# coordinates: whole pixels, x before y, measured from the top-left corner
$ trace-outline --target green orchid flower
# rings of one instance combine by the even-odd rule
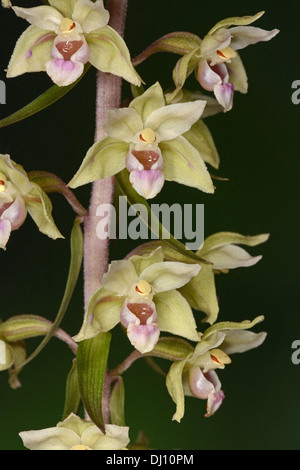
[[[172,181],[199,189],[207,193],[214,193],[214,186],[203,159],[198,150],[183,136],[202,115],[206,102],[201,100],[170,105],[166,105],[164,94],[160,84],[156,83],[141,95],[132,100],[128,108],[115,109],[110,111],[108,119],[104,127],[107,136],[96,142],[89,150],[81,166],[69,184],[73,188],[101,179],[113,176],[125,168],[130,172],[130,181],[136,191],[147,199],[155,197],[163,187],[165,180]]]
[[[191,308],[183,296],[179,293],[178,289],[188,282],[192,277],[197,275],[201,267],[196,264],[188,264],[176,262],[164,262],[162,250],[158,248],[149,255],[141,256],[135,255],[127,259],[112,262],[107,273],[103,277],[101,287],[95,291],[90,300],[81,330],[74,338],[75,342],[93,337],[100,333],[109,331],[120,322],[126,328],[128,337],[133,346],[142,353],[150,352],[155,346],[159,338],[160,331],[165,331],[195,341],[199,341],[199,335]]]
[[[101,71],[120,76],[131,83],[137,85],[141,85],[141,80],[131,63],[130,54],[124,41],[120,35],[108,25],[109,13],[103,6],[103,0],[92,1],[88,0],[49,0],[50,5],[46,5],[30,8],[12,7],[16,15],[27,20],[31,24],[19,38],[8,66],[7,77],[15,77],[27,72],[33,72],[46,71],[53,82],[59,86],[66,86],[76,81],[83,74],[84,66],[88,62]]]
[[[265,12],[260,12],[253,16],[238,17],[228,18],[217,23],[202,40],[198,37],[199,45],[195,44],[195,40],[191,41],[191,48],[177,63],[173,72],[173,78],[175,86],[175,90],[168,95],[168,100],[173,101],[182,88],[188,76],[194,72],[198,81],[204,90],[213,92],[219,104],[223,107],[224,111],[228,111],[232,108],[234,91],[238,91],[242,93],[247,93],[248,85],[246,72],[241,59],[237,51],[245,48],[249,45],[264,41],[269,41],[279,33],[278,29],[267,31],[259,28],[248,26],[260,18]]]
[[[190,354],[183,360],[173,363],[168,373],[166,381],[167,388],[169,393],[176,405],[176,411],[172,419],[180,422],[184,415],[185,407],[185,396],[192,396],[201,399],[207,400],[207,408],[205,417],[210,417],[219,409],[225,397],[225,395],[221,388],[221,383],[216,372],[217,369],[223,369],[232,362],[228,354],[240,353],[248,351],[261,345],[264,341],[266,337],[266,332],[255,333],[250,331],[245,331],[263,320],[262,316],[254,319],[252,322],[246,321],[240,323],[230,322],[223,322],[217,323],[208,329],[203,335],[200,342],[196,346],[193,353]]]
[[[129,428],[125,426],[118,426],[109,424],[105,425],[105,432],[103,433],[93,422],[84,420],[72,413],[65,420],[60,422],[54,427],[39,430],[25,431],[19,433],[25,447],[31,450],[125,450],[129,442],[128,432]]]
[[[0,248],[5,249],[12,230],[17,230],[24,222],[28,212],[36,223],[40,231],[45,234],[54,239],[63,238],[56,226],[51,215],[52,211],[52,205],[50,200],[40,186],[30,181],[22,166],[12,161],[9,155],[4,155],[0,154]]]

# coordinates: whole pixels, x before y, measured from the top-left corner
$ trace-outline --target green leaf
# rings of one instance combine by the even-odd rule
[[[124,383],[122,377],[118,377],[118,378],[112,390],[110,402],[110,407],[111,423],[120,426],[125,426],[124,406],[125,392]]]
[[[66,312],[75,288],[81,267],[83,252],[83,239],[79,220],[75,219],[71,235],[71,258],[68,276],[64,295],[54,322],[46,335],[38,346],[20,367],[22,367],[27,364],[37,356],[44,348],[55,333],[59,326]]]
[[[188,249],[178,240],[171,235],[159,221],[158,219],[152,211],[146,200],[135,191],[129,181],[128,172],[127,170],[123,170],[116,176],[116,180],[122,194],[127,197],[128,202],[131,206],[135,204],[143,204],[147,211],[147,220],[143,220],[143,211],[141,211],[140,216],[141,219],[152,232],[155,238],[159,238],[161,240],[160,244],[169,246],[182,255],[185,260],[187,258],[199,263],[210,264],[210,263],[204,260],[196,254]],[[153,226],[158,227],[158,232],[153,232]],[[155,221],[156,223],[152,223],[149,221]]]
[[[167,52],[179,54],[184,55],[188,53],[201,45],[201,39],[197,36],[191,33],[185,32],[173,32],[175,33],[170,33],[162,37],[154,42],[149,46],[140,54],[132,60],[133,65],[136,66],[141,63],[149,57],[154,54],[158,52]]]
[[[77,414],[80,404],[81,398],[80,394],[78,381],[77,364],[76,359],[73,359],[72,366],[70,371],[67,377],[66,385],[65,398],[65,402],[62,420],[64,420],[72,413]]]
[[[24,107],[9,116],[5,118],[0,121],[0,128],[10,125],[25,119],[41,111],[49,106],[53,104],[60,99],[70,91],[81,79],[85,74],[90,67],[90,64],[87,64],[82,75],[73,83],[68,86],[64,87],[59,87],[56,85],[53,86],[37,98]]]
[[[85,340],[79,343],[77,354],[78,380],[81,397],[85,408],[89,416],[92,420],[100,429],[104,429],[104,422],[102,412],[102,401],[103,387],[107,361],[111,337],[111,333],[100,333],[99,335],[91,339]]]

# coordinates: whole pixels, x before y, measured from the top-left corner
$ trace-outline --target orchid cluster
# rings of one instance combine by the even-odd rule
[[[232,354],[247,351],[262,344],[266,336],[265,332],[256,333],[248,330],[264,319],[261,315],[250,321],[236,322],[219,320],[219,305],[214,276],[232,269],[254,266],[262,256],[251,256],[241,245],[252,247],[268,241],[268,234],[245,236],[231,232],[218,232],[206,238],[197,252],[192,252],[173,237],[168,243],[160,239],[139,245],[122,260],[92,258],[95,265],[102,263],[101,279],[86,300],[84,316],[80,331],[71,335],[58,328],[68,305],[65,300],[69,298],[76,284],[82,260],[83,245],[96,249],[88,239],[88,230],[82,235],[81,226],[96,214],[83,208],[72,191],[79,186],[101,181],[117,183],[123,194],[130,195],[130,203],[137,201],[149,209],[147,200],[155,198],[169,181],[212,195],[216,190],[209,167],[219,168],[219,156],[204,118],[221,111],[227,112],[232,108],[234,91],[247,93],[247,75],[238,51],[251,44],[272,39],[279,30],[267,31],[249,25],[261,18],[263,11],[253,16],[228,18],[218,23],[202,38],[187,32],[170,33],[154,42],[132,60],[121,30],[117,31],[109,24],[119,24],[115,20],[126,12],[127,1],[103,0],[50,0],[40,6],[29,8],[18,7],[7,1],[1,3],[30,24],[18,40],[7,68],[7,77],[12,78],[28,72],[46,72],[56,87],[57,98],[60,91],[77,83],[91,64],[99,71],[99,77],[114,75],[131,83],[132,96],[128,105],[110,106],[105,111],[108,117],[102,125],[103,136],[90,146],[79,169],[70,168],[70,181],[67,185],[55,175],[41,171],[27,173],[6,154],[0,156],[0,247],[6,249],[11,232],[20,228],[29,213],[41,232],[54,239],[62,237],[52,217],[52,204],[47,193],[58,192],[64,195],[76,213],[71,239],[71,263],[64,300],[54,323],[34,315],[18,315],[0,323],[0,371],[8,370],[10,387],[17,388],[21,385],[17,375],[54,335],[67,343],[75,355],[68,381],[63,419],[54,427],[41,430],[19,432],[24,446],[34,450],[117,450],[138,448],[138,443],[130,443],[129,430],[124,418],[123,386],[122,376],[135,360],[143,357],[162,358],[172,363],[164,372],[167,390],[176,407],[173,419],[179,422],[184,418],[185,397],[194,397],[207,402],[205,417],[211,417],[220,407],[225,397],[217,371],[230,364]],[[153,54],[161,51],[181,55],[173,71],[172,89],[164,90],[159,82],[147,86],[136,70],[137,66]],[[112,370],[107,369],[111,335],[119,324],[132,347],[131,355]],[[25,341],[36,336],[45,336],[35,354],[27,357]],[[198,83],[196,92],[185,89],[185,82],[193,72]],[[104,387],[112,393],[102,393]]]

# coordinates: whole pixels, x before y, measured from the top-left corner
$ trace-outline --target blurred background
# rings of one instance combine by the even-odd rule
[[[252,15],[264,9],[266,13],[254,26],[269,30],[277,27],[282,32],[271,41],[251,46],[240,52],[250,80],[248,95],[235,94],[233,111],[207,118],[206,122],[212,133],[221,158],[219,174],[230,181],[216,181],[216,194],[212,196],[172,183],[167,183],[156,202],[205,203],[205,237],[219,231],[232,231],[247,235],[271,233],[268,243],[248,250],[254,255],[262,254],[263,258],[255,267],[238,269],[216,278],[220,305],[219,320],[243,321],[263,314],[266,320],[253,330],[269,332],[266,341],[261,347],[241,355],[234,355],[232,364],[218,374],[226,397],[222,406],[212,418],[204,418],[206,402],[191,398],[186,398],[186,413],[180,424],[171,420],[176,407],[167,392],[163,377],[157,374],[142,360],[136,362],[124,376],[126,391],[126,418],[133,442],[141,428],[149,438],[151,447],[157,449],[242,449],[246,450],[299,449],[300,408],[298,392],[300,388],[300,365],[294,365],[291,360],[293,340],[300,340],[298,255],[299,232],[299,124],[300,106],[292,103],[292,82],[300,79],[298,46],[300,41],[299,29],[300,1],[252,0],[246,7],[236,0],[225,2],[207,2],[196,0],[154,0],[150,1],[130,0],[125,36],[132,58],[164,34],[175,31],[187,31],[202,36],[219,20],[232,16]],[[65,239],[53,241],[40,234],[29,216],[21,229],[13,233],[6,252],[0,252],[0,276],[1,320],[24,313],[39,315],[54,320],[64,291],[69,261],[69,237],[74,215],[62,196],[53,194],[54,218]],[[77,170],[94,137],[95,83],[96,71],[91,68],[79,85],[57,103],[29,119],[0,130],[0,152],[9,154],[28,171],[43,170],[56,173],[67,183]],[[20,373],[21,388],[12,391],[8,385],[6,372],[0,373],[0,450],[24,449],[17,432],[54,426],[61,418],[64,402],[65,380],[72,363],[72,354],[65,345],[54,338],[35,360]],[[17,39],[27,26],[25,21],[15,16],[13,11],[0,9],[1,78],[6,84],[6,104],[0,104],[1,119],[29,102],[52,85],[48,76],[42,73],[27,75],[7,80],[4,72]],[[164,89],[172,85],[171,75],[178,56],[167,53],[154,55],[137,69],[148,87],[159,80]],[[81,326],[83,312],[82,275],[61,327],[72,335],[76,334]],[[113,368],[131,352],[131,346],[118,327],[114,329],[109,364]],[[137,242],[117,241],[111,244],[111,259],[123,258]],[[75,191],[83,205],[88,206],[91,187],[87,185]],[[26,7],[37,6],[41,1],[23,0],[12,4]],[[192,90],[198,90],[197,82],[192,76],[187,85]],[[29,353],[39,343],[39,339],[27,341]],[[129,87],[125,84],[123,90],[124,98],[128,97]],[[162,360],[160,364],[166,371],[170,364]]]

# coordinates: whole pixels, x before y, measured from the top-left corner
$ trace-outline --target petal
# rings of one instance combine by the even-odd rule
[[[149,115],[145,123],[145,127],[153,129],[157,134],[159,141],[165,141],[173,139],[189,130],[194,123],[200,119],[206,104],[206,101],[196,100],[197,101],[168,105],[158,109]]]
[[[218,170],[220,161],[219,155],[212,136],[208,128],[202,119],[199,119],[191,128],[191,129],[182,136],[191,143],[198,151],[203,160]]]
[[[212,324],[216,321],[219,311],[219,307],[215,284],[214,274],[211,266],[203,265],[201,270],[196,277],[192,278],[187,284],[180,289],[181,294],[186,298],[191,307],[207,314],[203,321]]]
[[[191,367],[189,370],[189,383],[190,389],[193,395],[194,396],[200,399],[207,399],[210,394],[214,393],[215,389],[214,384],[207,379],[199,367]]]
[[[215,86],[222,83],[222,80],[220,76],[215,72],[213,70],[209,65],[207,61],[202,59],[200,62],[198,67],[196,76],[198,81],[203,88],[208,91],[213,91]]]
[[[157,319],[157,314],[155,305],[153,301],[149,300],[141,301],[135,302],[131,302],[129,298],[126,298],[121,310],[120,315],[120,320],[123,326],[127,329],[130,324],[141,325],[147,325],[151,324],[156,323]]]
[[[158,248],[151,252],[151,253],[143,255],[134,255],[129,258],[129,260],[133,263],[138,276],[148,267],[155,263],[160,262],[162,262],[164,258],[164,254],[162,248],[163,247],[158,247]]]
[[[74,82],[82,75],[84,67],[83,63],[81,62],[66,61],[63,59],[52,59],[46,63],[46,69],[47,73],[55,84],[59,86],[67,86]]]
[[[80,62],[84,64],[88,62],[90,54],[89,46],[88,46],[84,36],[76,33],[73,38],[68,37],[67,41],[65,35],[58,35],[55,40],[53,47],[51,51],[51,55],[52,59],[64,59],[65,61]]]
[[[151,351],[155,346],[159,338],[160,332],[159,328],[156,324],[142,325],[129,324],[127,331],[127,335],[132,345],[139,351],[143,354]]]
[[[131,172],[130,173],[130,182],[137,193],[146,199],[151,199],[155,197],[161,190],[164,184],[164,174],[159,170],[142,170],[140,171],[136,170]]]
[[[185,360],[174,362],[171,367],[167,375],[166,382],[167,389],[169,393],[176,405],[176,411],[172,419],[180,422],[184,415],[185,405],[185,400],[182,379],[183,370],[188,359],[187,357]]]
[[[256,333],[250,331],[240,330],[229,330],[226,334],[226,336],[222,344],[222,349],[226,354],[241,353],[255,348],[260,346],[264,341],[267,335],[268,334],[264,332]]]
[[[196,48],[188,53],[178,60],[175,67],[173,71],[173,80],[176,87],[174,91],[171,93],[166,94],[166,98],[169,103],[176,99],[179,93],[184,85],[187,78],[193,71],[197,66],[200,57],[199,48]]]
[[[211,35],[221,28],[227,28],[233,25],[248,25],[254,22],[260,18],[260,17],[266,12],[262,11],[252,16],[236,17],[230,17],[220,21],[209,31],[210,36]]]
[[[199,341],[199,335],[197,332],[197,328],[191,308],[188,303],[178,291],[174,290],[157,294],[154,298],[154,304],[155,302],[158,318],[158,326],[161,331],[166,331],[170,333],[184,337],[193,341]]]
[[[63,16],[63,17],[70,18],[72,17],[72,12],[73,8],[74,0],[70,1],[71,0],[48,0],[50,5],[51,6],[59,11]]]
[[[11,230],[15,230],[19,228],[24,222],[26,218],[27,214],[27,210],[24,201],[22,197],[17,197],[17,198],[2,214],[0,219],[9,220],[11,225]]]
[[[145,269],[140,275],[140,278],[146,280],[152,287],[156,293],[165,292],[170,290],[177,289],[189,282],[191,278],[195,276],[199,273],[201,266],[197,264],[188,264],[177,262],[171,262],[165,261],[153,264]]]
[[[116,140],[110,137],[106,137],[94,143],[88,151],[79,169],[68,185],[72,188],[75,188],[94,181],[112,176],[125,168],[125,159],[129,149],[128,143]]]
[[[135,109],[142,119],[143,123],[145,123],[150,114],[161,107],[165,106],[165,100],[163,91],[159,83],[157,82],[149,88],[141,95],[132,100],[129,107]]]
[[[58,32],[60,23],[64,19],[60,12],[54,8],[50,6],[37,6],[39,7],[28,8],[12,7],[17,16],[27,20],[29,23],[38,27],[43,30],[52,31]]]
[[[215,86],[214,88],[214,92],[215,96],[218,101],[223,107],[225,112],[229,111],[232,109],[233,103],[234,85],[230,83],[226,83],[224,84],[220,84]]]
[[[231,41],[231,35],[229,31],[225,28],[221,28],[212,35],[208,35],[204,37],[200,47],[201,57],[210,57],[213,53],[217,51],[225,48],[230,45]]]
[[[4,341],[0,339],[0,371],[6,370],[10,368],[14,363],[14,356],[12,347]]]
[[[64,238],[56,226],[52,216],[52,205],[51,201],[45,192],[41,188],[39,185],[32,183],[32,189],[27,195],[25,201],[27,210],[31,216],[41,232],[53,239]]]
[[[239,55],[237,55],[237,57],[233,59],[232,59],[230,63],[227,63],[227,69],[229,74],[228,81],[233,84],[235,92],[236,91],[238,91],[244,94],[247,93],[248,89],[248,81],[246,72],[241,59]]]
[[[205,417],[209,417],[213,416],[216,411],[218,410],[222,403],[225,398],[225,394],[221,389],[219,392],[209,395],[207,403],[207,413],[206,411]]]
[[[87,33],[106,26],[109,20],[109,12],[105,9],[103,4],[103,0],[98,0],[94,3],[89,0],[78,0],[75,4],[72,17],[74,21],[78,22],[81,26],[84,32]]]
[[[229,269],[233,269],[241,267],[247,267],[255,265],[262,257],[261,255],[254,257],[250,256],[245,250],[240,247],[233,245],[228,245],[211,251],[207,254],[205,258],[209,261],[213,263],[213,268],[218,270]]]
[[[187,186],[196,188],[207,193],[214,193],[214,186],[207,168],[197,149],[192,146],[184,137],[180,136],[175,139],[167,142],[160,143],[160,149],[161,149],[164,161],[164,175],[166,180],[176,182]]]
[[[109,26],[106,26],[93,32],[86,36],[87,41],[90,48],[90,63],[99,70],[119,76],[131,83],[140,87],[141,81],[139,76],[132,65],[129,51],[124,41],[120,35]]]
[[[20,37],[17,42],[8,66],[7,75],[8,78],[15,77],[27,72],[34,72],[45,71],[45,64],[51,57],[51,51],[55,35],[49,31],[47,33],[36,26],[29,26]]]
[[[105,435],[95,426],[90,426],[82,435],[81,442],[93,450],[120,450],[124,448],[129,442],[129,428],[124,426],[110,425],[105,425]]]
[[[0,248],[5,249],[7,243],[9,239],[11,231],[11,224],[9,220],[0,220]]]
[[[202,247],[196,254],[203,255],[209,252],[218,248],[223,247],[229,244],[241,244],[249,246],[256,246],[267,241],[269,238],[269,234],[261,234],[253,236],[245,236],[237,233],[231,232],[218,232],[206,238]]]
[[[261,42],[269,41],[279,33],[279,30],[277,29],[270,31],[263,30],[263,29],[250,26],[239,26],[228,29],[232,36],[231,47],[235,50],[243,49],[249,45],[254,44]]]
[[[108,118],[104,126],[104,128],[108,136],[120,140],[130,143],[133,139],[136,134],[143,129],[143,122],[140,116],[135,109],[131,108],[122,108],[118,109],[114,109],[109,111]]]
[[[78,435],[73,431],[69,429],[60,427],[53,427],[40,430],[32,431],[28,431],[20,432],[19,434],[23,442],[24,446],[31,450],[70,450],[72,446],[80,444],[80,439]]]
[[[109,290],[118,294],[119,295],[127,295],[128,292],[132,285],[138,281],[138,277],[132,262],[128,260],[120,260],[116,261],[112,261],[106,274],[104,274],[102,281],[102,286]]]

